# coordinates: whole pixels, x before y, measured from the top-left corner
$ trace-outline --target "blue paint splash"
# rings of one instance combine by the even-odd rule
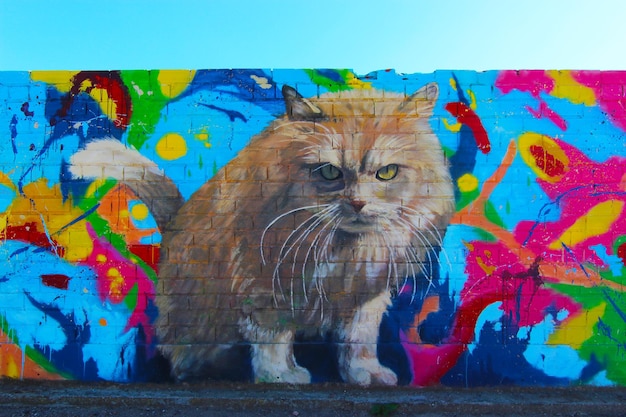
[[[15,140],[18,134],[17,130],[17,126],[18,122],[16,115],[13,115],[9,125],[9,128],[11,136],[11,142],[14,155],[17,155],[18,152]]]

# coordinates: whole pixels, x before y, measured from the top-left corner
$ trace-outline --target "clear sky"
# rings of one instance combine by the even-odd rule
[[[361,74],[380,69],[393,68],[400,72],[429,72],[439,69],[626,69],[626,0],[281,0],[0,0],[0,70],[103,69],[304,68],[319,67],[350,68]]]

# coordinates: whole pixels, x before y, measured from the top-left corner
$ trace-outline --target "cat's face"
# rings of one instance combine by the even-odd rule
[[[436,87],[429,85],[411,97],[375,92],[352,92],[334,100],[322,97],[315,101],[306,101],[304,111],[312,110],[316,121],[297,119],[303,115],[292,116],[291,132],[292,144],[287,153],[292,162],[291,178],[302,190],[302,197],[298,204],[309,206],[314,211],[324,211],[326,220],[332,224],[331,228],[351,234],[385,233],[407,244],[415,238],[416,230],[440,229],[445,226],[453,209],[453,191],[448,169],[440,146],[428,123],[436,97]]]

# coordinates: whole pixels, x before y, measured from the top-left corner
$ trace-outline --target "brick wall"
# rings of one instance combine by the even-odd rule
[[[302,383],[341,380],[351,383],[471,386],[499,384],[540,385],[625,385],[626,307],[623,284],[626,260],[625,174],[626,73],[589,71],[440,71],[430,74],[399,74],[389,70],[358,76],[350,70],[313,70],[81,71],[0,72],[0,259],[0,375],[17,378],[143,381],[214,378]]]

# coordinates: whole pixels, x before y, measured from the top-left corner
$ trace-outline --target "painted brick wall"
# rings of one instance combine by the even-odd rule
[[[343,380],[350,383],[470,386],[499,384],[540,385],[626,385],[626,301],[623,294],[626,258],[626,140],[626,72],[570,71],[440,71],[430,74],[399,74],[387,69],[358,77],[349,70],[231,70],[71,72],[0,72],[0,375],[19,378],[139,381],[216,378],[300,383]]]

